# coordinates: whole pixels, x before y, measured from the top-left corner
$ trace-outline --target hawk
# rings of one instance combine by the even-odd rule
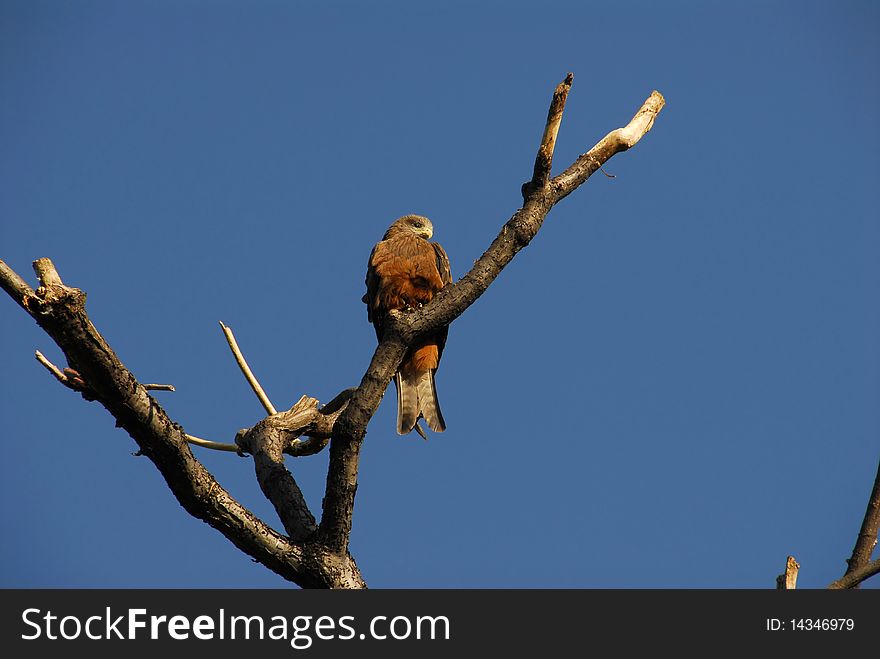
[[[367,305],[368,319],[374,326],[378,340],[382,339],[384,320],[390,310],[413,310],[430,301],[439,290],[452,282],[449,260],[445,251],[438,243],[429,242],[433,234],[433,226],[428,218],[417,215],[407,215],[397,219],[388,229],[380,242],[376,244],[370,255],[366,276],[367,291],[362,299]],[[397,394],[397,433],[403,435],[415,429],[425,438],[424,432],[418,424],[419,418],[423,418],[434,432],[444,432],[445,424],[437,398],[434,377],[447,338],[448,326],[431,335],[424,337],[406,353],[394,378]]]

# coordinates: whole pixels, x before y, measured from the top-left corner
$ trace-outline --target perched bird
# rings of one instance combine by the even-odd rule
[[[392,310],[413,310],[430,301],[439,290],[452,282],[449,259],[440,244],[428,242],[433,234],[433,226],[428,218],[417,215],[406,215],[396,220],[373,249],[370,256],[366,276],[367,291],[362,299],[367,305],[368,319],[375,327],[377,338],[381,341],[386,314]],[[433,334],[423,338],[407,352],[394,378],[398,399],[397,430],[398,434],[406,434],[415,429],[425,438],[424,432],[418,424],[419,417],[424,418],[430,428],[436,432],[445,431],[445,425],[436,394],[434,378],[447,337],[448,328],[444,327]]]

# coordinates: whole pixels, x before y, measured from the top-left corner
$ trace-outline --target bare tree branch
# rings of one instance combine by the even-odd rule
[[[786,560],[786,564],[784,572],[776,577],[776,581],[777,585],[777,589],[796,589],[796,585],[798,573],[800,566],[793,556],[788,556]]]
[[[63,286],[62,280],[50,259],[45,258],[40,258],[33,262],[33,267],[42,287],[49,288],[59,286]]]
[[[330,449],[330,462],[319,535],[334,551],[346,551],[350,534],[356,489],[360,448],[370,419],[374,413],[390,380],[401,361],[408,345],[420,337],[452,322],[483,293],[512,259],[537,233],[551,208],[585,181],[612,156],[635,145],[650,128],[665,102],[661,94],[654,91],[626,127],[611,132],[559,176],[538,187],[526,184],[524,204],[503,227],[491,245],[462,279],[440,291],[429,304],[410,314],[390,314],[386,322],[383,337],[359,386],[348,407],[338,419]],[[544,136],[553,135],[553,140],[543,138],[536,161],[551,163],[555,136],[567,96],[567,89],[562,88],[552,101]],[[542,165],[536,168],[539,174],[545,170]],[[567,76],[563,86],[571,82]]]
[[[57,380],[70,389],[86,394],[88,390],[81,378],[73,369],[67,368],[62,371],[39,351],[35,351],[35,357]],[[201,447],[215,450],[240,453],[241,449],[238,445],[221,443],[197,437],[189,434],[185,434],[186,441],[190,443]],[[159,390],[174,391],[173,385],[142,384],[145,390],[155,389]],[[90,393],[88,400],[94,400]]]
[[[856,588],[860,583],[877,574],[880,573],[880,559],[876,559],[865,564],[857,569],[847,573],[840,579],[828,585],[828,589],[847,589]]]
[[[240,369],[260,401],[266,411],[270,415],[275,415],[277,411],[254,375],[251,370],[239,348],[236,341],[232,330],[220,320],[220,325],[223,331],[232,352]]]
[[[66,386],[70,386],[68,377],[56,366],[50,361],[38,350],[35,353],[35,357],[51,374],[55,376],[57,380]]]
[[[34,265],[43,285],[19,302],[62,350],[72,368],[64,370],[78,374],[88,385],[88,392],[108,410],[139,446],[139,454],[148,457],[157,467],[174,495],[187,512],[218,530],[238,548],[281,576],[304,587],[364,587],[363,580],[350,557],[334,555],[321,546],[296,543],[272,529],[234,499],[229,494],[191,453],[182,428],[170,420],[163,409],[124,366],[91,322],[84,308],[85,294],[77,288],[66,287],[49,259],[39,259]],[[5,290],[20,291],[20,277],[0,260],[0,282]]]
[[[4,262],[0,260],[0,285],[8,295],[27,311],[26,301],[34,295],[34,291],[30,287],[21,277]]]
[[[326,447],[331,439],[336,421],[347,406],[355,390],[354,387],[343,391],[324,406],[316,410],[313,417],[301,432],[305,435],[305,439],[299,439],[297,434],[293,438],[284,449],[284,453],[297,457],[302,457],[318,453]]]
[[[347,405],[355,389],[345,389],[325,406],[318,408],[318,400],[304,395],[291,409],[266,418],[272,419],[272,426],[283,432],[286,439],[282,444],[282,452],[293,457],[302,457],[318,453],[326,447],[331,438],[336,420]],[[250,452],[253,432],[259,434],[258,425],[253,428],[240,430],[236,436],[236,444],[238,452]],[[306,439],[299,439],[304,435]]]
[[[844,577],[851,575],[857,572],[870,562],[875,547],[878,541],[878,530],[880,530],[880,463],[878,469],[861,527]]]
[[[526,198],[532,191],[543,188],[548,182],[552,167],[552,162],[556,140],[568,94],[573,81],[573,74],[569,72],[565,79],[557,86],[552,99],[544,131],[535,162],[532,180],[524,186],[523,194]]]
[[[214,450],[229,452],[241,453],[241,449],[238,445],[234,444],[221,443],[216,441],[208,440],[189,434],[185,434],[185,438],[188,443]]]
[[[45,357],[38,349],[35,353],[35,358],[62,384],[68,388],[81,394],[86,400],[91,401],[96,400],[94,395],[76,370],[67,367],[62,370]],[[39,288],[38,292],[45,289]]]
[[[147,390],[153,390],[174,392],[175,388],[172,384],[167,384],[145,383],[141,385]]]
[[[305,417],[301,416],[291,419],[288,412],[276,416],[276,423],[282,424],[286,433],[291,439],[285,442],[282,448],[283,452],[296,457],[312,455],[321,451],[328,445],[332,432],[333,424],[349,400],[354,389],[347,389],[342,392],[328,404],[319,410],[315,398],[311,413]],[[35,358],[65,386],[84,395],[90,400],[94,400],[85,383],[76,371],[70,368],[60,369],[43,355],[40,351],[35,351]],[[186,442],[203,448],[240,454],[248,449],[242,447],[242,442],[238,441],[234,444],[216,442],[185,433]],[[155,390],[174,391],[173,385],[157,384],[141,384],[145,390]],[[305,439],[297,439],[305,433],[310,433]]]
[[[553,180],[552,184],[554,197],[554,203],[570,193],[580,185],[615,154],[633,147],[652,128],[654,120],[665,105],[665,99],[656,89],[649,97],[626,126],[612,131],[601,140],[589,151],[581,156],[568,168]]]
[[[377,408],[391,377],[401,362],[406,351],[406,345],[391,327],[393,315],[389,315],[383,337],[359,386],[352,396],[346,408],[336,421],[331,442],[327,481],[323,502],[322,517],[318,532],[320,539],[331,549],[338,552],[347,551],[351,528],[355,494],[357,487],[357,478],[360,448],[369,421]]]
[[[296,404],[285,413],[271,415],[246,432],[242,433],[236,438],[236,442],[246,451],[253,455],[256,474],[260,487],[267,498],[273,505],[291,539],[299,542],[307,539],[316,529],[316,522],[306,503],[301,491],[292,475],[283,464],[283,449],[287,442],[285,436],[288,432],[288,426],[297,426],[303,423],[297,419],[303,417],[312,418],[318,401],[303,395]]]
[[[321,409],[316,400],[305,396],[287,412],[277,413],[247,365],[228,327],[220,323],[238,364],[270,416],[252,428],[237,433],[235,448],[186,435],[127,369],[91,323],[84,309],[85,293],[64,285],[50,260],[42,258],[33,264],[42,285],[35,291],[0,260],[0,285],[31,315],[64,352],[70,368],[52,370],[55,377],[87,398],[98,400],[139,445],[141,454],[153,461],[177,499],[189,513],[216,528],[243,551],[287,579],[306,587],[364,588],[366,584],[348,550],[357,481],[359,454],[366,428],[407,349],[423,335],[451,323],[483,293],[518,252],[533,239],[552,207],[586,180],[612,156],[633,146],[651,127],[664,102],[661,94],[654,92],[628,125],[611,133],[556,178],[550,178],[555,143],[572,78],[570,74],[555,90],[530,183],[524,189],[524,205],[513,215],[471,270],[458,282],[443,289],[428,305],[412,313],[390,313],[382,338],[357,389],[344,391]],[[276,509],[289,537],[280,535],[231,498],[190,451],[188,441],[211,448],[246,451],[254,456],[255,469],[261,488]],[[292,474],[284,466],[283,455],[308,456],[326,447],[330,441],[328,474],[320,525],[310,512]]]

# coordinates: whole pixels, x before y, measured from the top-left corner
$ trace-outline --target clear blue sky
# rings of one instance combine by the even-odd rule
[[[821,587],[841,575],[853,546],[880,455],[880,230],[878,226],[880,9],[873,2],[599,2],[505,3],[73,2],[3,1],[0,20],[0,256],[32,282],[31,260],[50,256],[66,282],[86,290],[91,319],[141,382],[171,382],[178,392],[155,395],[187,432],[225,442],[263,414],[228,353],[217,320],[230,324],[255,371],[279,409],[306,393],[324,401],[359,381],[376,344],[361,299],[368,252],[394,217],[413,212],[429,216],[459,279],[520,204],[520,184],[529,177],[552,89],[570,70],[576,75],[557,146],[557,171],[629,118],[655,87],[668,99],[652,131],[634,150],[614,157],[605,170],[554,209],[540,234],[452,328],[436,383],[449,430],[428,440],[395,435],[391,393],[370,424],[363,451],[351,549],[371,587],[772,587],[788,553],[801,561],[800,587]],[[0,587],[273,587],[287,584],[181,509],[152,465],[104,409],[59,386],[33,359],[35,348],[61,363],[59,350],[15,304],[0,299],[2,425]],[[277,519],[257,487],[250,459],[193,449],[232,494],[274,525]],[[328,456],[287,460],[316,512],[320,507]]]

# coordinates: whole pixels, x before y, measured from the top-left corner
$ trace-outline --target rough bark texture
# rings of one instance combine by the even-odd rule
[[[880,464],[878,464],[878,470],[862,524],[851,557],[848,561],[848,567],[844,576],[850,576],[860,570],[869,563],[878,540],[878,530],[880,530]]]
[[[306,540],[316,531],[316,522],[307,505],[301,491],[292,475],[284,465],[283,450],[287,444],[291,426],[303,423],[297,418],[308,414],[318,401],[304,397],[286,414],[282,413],[267,417],[235,440],[245,450],[252,454],[258,482],[264,494],[273,505],[289,537],[297,543]]]
[[[860,583],[873,576],[880,573],[880,558],[867,563],[856,570],[849,571],[840,579],[829,585],[828,588],[833,589],[848,589],[857,587]]]
[[[187,512],[218,530],[240,549],[285,578],[309,586],[330,586],[331,582],[314,569],[305,570],[306,563],[315,563],[311,555],[274,530],[233,499],[192,454],[180,426],[171,421],[163,409],[124,366],[88,318],[84,306],[86,296],[81,290],[64,286],[48,259],[41,259],[34,264],[43,284],[35,291],[18,289],[22,294],[17,300],[63,351],[70,365],[88,385],[90,396],[99,401],[138,444],[140,453],[152,461],[160,472],[174,495]]]
[[[800,566],[793,556],[787,556],[785,569],[783,573],[777,576],[777,589],[796,589],[797,577]]]
[[[70,366],[59,380],[91,400],[98,400],[137,443],[141,453],[154,462],[179,502],[189,513],[213,526],[244,552],[287,579],[305,587],[365,588],[365,583],[349,551],[360,451],[367,427],[407,349],[422,336],[451,323],[487,289],[502,270],[536,235],[551,208],[585,181],[612,156],[633,146],[651,127],[665,100],[654,91],[629,124],[612,132],[557,177],[550,179],[553,151],[572,77],[570,73],[554,93],[531,181],[523,185],[524,205],[512,216],[483,255],[460,281],[443,289],[428,305],[410,314],[392,313],[368,368],[356,390],[346,390],[320,410],[316,400],[304,396],[292,409],[277,414],[266,399],[270,416],[236,436],[237,448],[252,455],[260,488],[273,505],[288,535],[280,534],[235,501],[193,455],[182,427],[170,420],[162,408],[124,366],[91,323],[84,309],[85,293],[64,285],[48,258],[34,262],[42,286],[35,291],[0,260],[0,284],[39,324],[64,352]],[[329,468],[320,524],[316,522],[284,460],[284,455],[303,456],[321,451],[330,442]]]
[[[554,93],[549,110],[544,132],[537,154],[531,181],[523,186],[523,196],[525,200],[535,190],[540,189],[546,185],[549,179],[552,167],[552,162],[556,140],[561,123],[565,104],[573,81],[573,76],[570,72],[566,77],[557,87]]]

